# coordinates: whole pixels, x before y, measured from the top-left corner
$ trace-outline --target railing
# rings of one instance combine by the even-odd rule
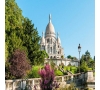
[[[9,80],[5,80],[5,87],[6,89],[4,90],[24,90],[26,86],[28,89],[29,90],[35,90],[34,87],[34,86],[39,90],[40,90],[40,86],[39,83],[41,78],[33,78],[29,79],[23,79]],[[56,76],[55,79],[58,83],[63,84],[61,83],[65,84],[69,84],[67,83],[72,81],[76,83],[80,81],[78,80],[82,80],[82,82],[86,81],[88,79],[85,77],[85,73],[80,73],[82,74],[78,73],[77,74],[69,75],[60,76]]]
[[[6,84],[6,90],[16,90],[17,89],[20,90],[22,88],[24,90],[27,85],[28,88],[31,88],[30,90],[34,90],[34,86],[36,86],[37,89],[40,89],[40,87],[39,87],[39,81],[41,78],[32,78],[32,79],[16,79],[16,80],[5,80],[5,84]],[[61,84],[62,82],[66,82],[67,80],[71,80],[73,78],[73,75],[56,76],[55,78],[56,81]],[[76,74],[75,75],[76,76]],[[18,88],[19,88],[19,89]]]

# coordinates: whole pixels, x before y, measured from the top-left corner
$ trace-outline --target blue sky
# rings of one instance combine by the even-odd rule
[[[78,48],[77,48],[79,43],[80,43],[82,48],[81,51],[81,55],[85,53],[85,52],[87,49],[90,53],[92,58],[94,57],[95,53],[95,0],[28,0],[16,0],[16,1],[18,5],[21,9],[24,16],[24,17],[28,17],[34,24],[36,28],[37,26],[38,31],[40,36],[42,36],[42,31],[45,31],[47,25],[49,21],[49,14],[51,13],[52,18],[52,22],[54,26],[56,34],[58,31],[62,44],[62,46],[64,49],[65,56],[71,55],[72,56],[79,57]]]

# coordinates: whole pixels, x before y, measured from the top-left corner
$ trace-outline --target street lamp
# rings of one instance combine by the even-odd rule
[[[79,74],[80,72],[80,56],[81,48],[80,43],[78,47],[79,57]]]

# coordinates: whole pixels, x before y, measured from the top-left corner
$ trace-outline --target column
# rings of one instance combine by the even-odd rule
[[[64,77],[62,75],[62,82],[64,82]]]
[[[15,84],[14,80],[12,85],[13,87],[12,86],[13,90],[15,90],[15,85],[13,84]]]
[[[32,90],[34,87],[34,78],[32,81]]]
[[[6,86],[6,90],[9,90],[9,83],[7,81]]]

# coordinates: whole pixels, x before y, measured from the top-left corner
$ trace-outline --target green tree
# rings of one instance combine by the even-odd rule
[[[91,57],[90,52],[87,50],[84,55],[82,55],[80,63],[81,64],[85,62],[87,63],[88,68],[92,68],[93,71],[95,67],[95,62]]]
[[[25,46],[27,48],[28,52],[28,57],[30,60],[32,65],[40,64],[40,62],[43,63],[44,59],[46,55],[47,54],[43,51],[40,51],[40,44],[39,43],[40,39],[40,35],[39,37],[37,29],[34,28],[34,24],[32,24],[32,21],[27,18],[24,19],[23,27],[24,31],[24,35],[20,37],[22,38],[21,39],[25,42],[23,42],[23,46]]]
[[[86,62],[87,61],[83,61],[80,67],[80,71],[83,72],[89,71],[88,70],[88,66]]]
[[[37,60],[36,58],[35,64],[38,65],[42,64],[43,66],[45,58],[49,57],[47,56],[49,55],[45,52],[47,51],[38,51],[37,56]]]
[[[5,42],[6,46],[6,59],[9,59],[11,56],[14,50],[20,48],[21,50],[21,47],[24,51],[25,47],[22,46],[22,41],[19,36],[21,33],[22,35],[23,29],[22,24],[24,16],[23,18],[22,13],[21,9],[20,9],[15,1],[16,0],[6,0],[5,3],[5,40],[6,44]]]
[[[67,58],[70,59],[73,57],[70,55],[68,55]]]

